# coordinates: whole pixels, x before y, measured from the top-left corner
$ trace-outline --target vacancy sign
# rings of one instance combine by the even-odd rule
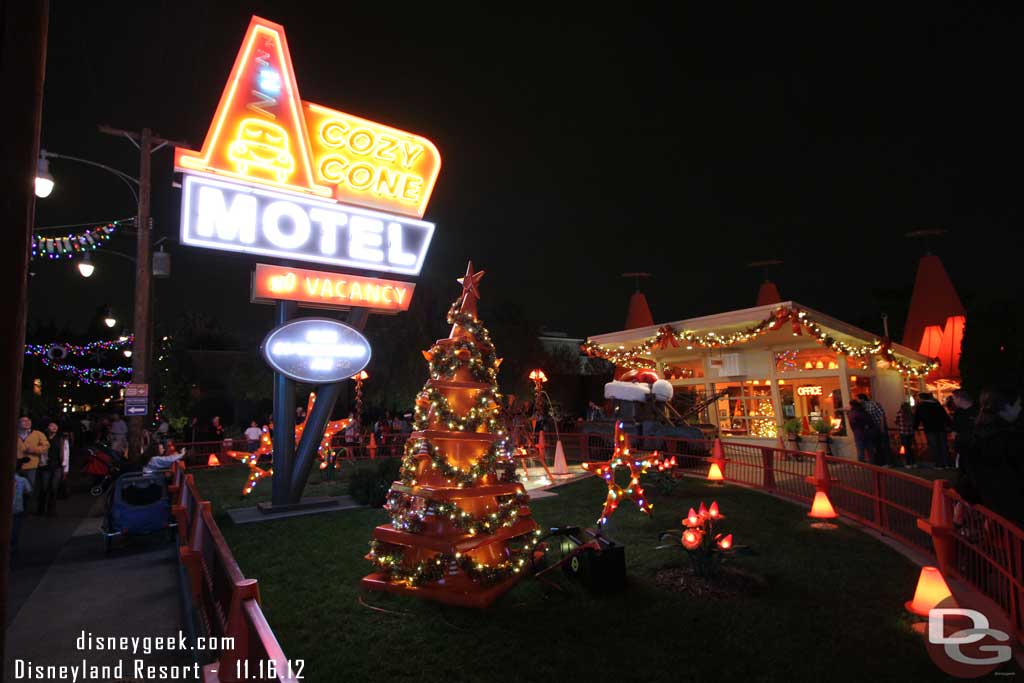
[[[295,301],[307,306],[337,309],[356,307],[366,308],[375,313],[395,313],[407,311],[412,297],[415,285],[411,283],[352,275],[258,263],[256,267],[253,280],[252,301],[261,303],[282,300]]]
[[[434,225],[418,219],[423,216],[441,166],[437,148],[426,138],[301,100],[282,25],[253,16],[200,153],[179,147],[175,151],[175,169],[185,174],[183,186],[182,242],[196,246],[413,275],[420,272]]]

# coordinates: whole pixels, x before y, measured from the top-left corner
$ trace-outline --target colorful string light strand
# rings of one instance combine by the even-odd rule
[[[44,365],[54,370],[74,376],[79,383],[99,385],[109,388],[115,386],[123,387],[130,383],[130,378],[119,378],[123,375],[131,375],[132,367],[101,368],[97,367],[87,368],[81,368],[68,364],[56,362],[43,355],[41,360]]]
[[[74,356],[86,356],[99,351],[114,351],[132,347],[134,340],[134,335],[127,335],[114,340],[100,340],[81,345],[76,345],[71,343],[27,344],[25,351],[26,355],[59,359]]]
[[[119,220],[96,226],[77,232],[58,237],[45,237],[33,235],[31,246],[31,258],[45,257],[51,259],[70,258],[94,250],[108,240],[118,228],[128,224],[134,223],[135,218]]]

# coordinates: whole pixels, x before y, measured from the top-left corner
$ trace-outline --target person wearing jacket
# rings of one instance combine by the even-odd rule
[[[951,425],[950,417],[942,405],[929,392],[921,392],[918,397],[914,422],[915,428],[922,428],[926,436],[929,450],[933,456],[936,468],[945,469],[949,468],[948,457],[948,439],[947,432]]]
[[[36,470],[39,466],[40,458],[49,448],[49,443],[44,434],[37,430],[33,430],[31,418],[24,416],[19,419],[16,452],[16,460],[28,458],[22,468],[22,474],[29,482],[31,486],[36,484]]]
[[[850,401],[849,409],[847,414],[857,450],[857,459],[861,462],[874,462],[877,452],[878,428],[874,420],[864,409],[861,401],[855,399]]]
[[[979,414],[979,408],[973,401],[967,390],[959,389],[952,393],[954,408],[952,415],[952,424],[954,448],[956,453],[956,466],[962,471],[962,461],[972,437],[974,426]]]
[[[36,514],[43,515],[55,515],[57,495],[65,470],[65,465],[69,458],[70,446],[67,437],[60,433],[58,425],[54,422],[50,422],[47,427],[47,431],[45,437],[47,441],[47,450],[41,455],[36,475],[38,489]]]
[[[895,422],[903,452],[905,463],[907,468],[916,468],[914,457],[914,439],[915,427],[913,410],[909,402],[903,402],[895,415]]]
[[[979,413],[970,442],[967,446],[967,457],[962,460],[962,471],[956,486],[957,491],[969,504],[981,504],[1019,525],[1024,523],[1024,431],[1020,429],[1021,398],[1016,392],[991,389],[982,392],[979,402]]]

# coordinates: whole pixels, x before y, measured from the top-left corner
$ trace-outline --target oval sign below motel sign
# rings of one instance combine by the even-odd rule
[[[311,384],[324,384],[337,382],[350,378],[366,367],[371,357],[371,348],[369,342],[360,332],[336,320],[325,318],[299,318],[276,327],[265,337],[260,350],[265,360],[274,370],[295,381]]]

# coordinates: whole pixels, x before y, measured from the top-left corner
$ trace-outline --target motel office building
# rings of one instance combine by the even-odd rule
[[[622,367],[637,367],[630,359],[648,365],[652,360],[660,376],[671,381],[675,389],[674,404],[680,411],[717,396],[689,421],[714,425],[722,438],[762,445],[778,445],[783,435],[783,424],[794,418],[801,423],[801,450],[815,450],[818,437],[811,427],[820,420],[831,425],[832,453],[846,457],[857,456],[845,409],[858,394],[867,394],[884,407],[891,429],[900,404],[926,387],[923,379],[933,360],[896,343],[885,347],[878,336],[791,301],[594,336],[587,339],[591,354],[604,357]]]

